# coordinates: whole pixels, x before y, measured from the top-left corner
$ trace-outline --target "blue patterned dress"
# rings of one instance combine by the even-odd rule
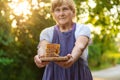
[[[91,73],[88,67],[87,62],[86,63],[83,59],[79,58],[70,68],[66,68],[68,69],[59,66],[53,62],[51,62],[46,66],[45,71],[43,77],[43,79],[41,80],[93,80],[92,77]],[[54,29],[54,31],[52,43],[56,43],[60,44],[61,48],[60,46],[60,56],[66,56],[69,52],[70,54],[74,46],[75,40],[76,42],[75,35],[76,24],[74,24],[73,27],[73,29],[67,32],[60,32],[59,28],[57,27],[59,26],[55,26]]]

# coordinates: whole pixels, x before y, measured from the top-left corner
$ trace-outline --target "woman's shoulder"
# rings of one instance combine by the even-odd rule
[[[53,35],[54,27],[55,26],[53,26],[43,29],[41,33],[40,34],[40,40],[46,40],[50,42],[52,42]]]
[[[76,30],[82,30],[86,29],[90,30],[90,28],[85,24],[76,23]]]
[[[87,25],[78,23],[76,23],[76,27],[75,36],[76,38],[81,35],[83,36],[87,36],[90,37],[90,33],[91,33],[90,29]]]
[[[48,27],[42,30],[42,32],[50,32],[48,31],[52,32],[54,30],[54,26],[49,26],[51,27]]]

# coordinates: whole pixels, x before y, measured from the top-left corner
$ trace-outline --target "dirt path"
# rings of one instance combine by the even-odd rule
[[[111,68],[106,69],[98,71],[96,71],[92,72],[92,74],[94,78],[94,80],[120,80],[120,65],[117,65]]]

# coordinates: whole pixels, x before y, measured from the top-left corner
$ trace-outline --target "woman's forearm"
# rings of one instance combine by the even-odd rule
[[[40,42],[38,46],[38,49],[37,54],[40,55],[46,53],[46,45],[50,43],[49,42],[45,40],[44,40]]]
[[[74,60],[74,62],[78,60],[79,57],[80,59],[80,55],[81,56],[83,51],[80,49],[76,47],[74,47],[71,54]]]
[[[89,41],[88,37],[84,36],[80,36],[80,37],[76,39],[75,45],[73,49],[71,54],[74,60],[74,63],[77,59],[78,61],[78,57],[79,59],[82,54],[84,50],[87,46]]]

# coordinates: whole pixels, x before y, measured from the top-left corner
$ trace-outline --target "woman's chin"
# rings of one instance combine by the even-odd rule
[[[66,25],[68,23],[66,22],[59,22],[59,25]]]

